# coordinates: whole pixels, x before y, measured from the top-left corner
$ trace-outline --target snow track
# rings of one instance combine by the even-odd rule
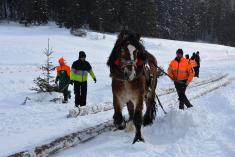
[[[110,131],[114,128],[112,120],[108,121],[100,124],[90,128],[85,129],[81,131],[78,131],[62,137],[60,137],[46,144],[24,151],[8,156],[10,157],[25,157],[48,156],[60,150],[68,148],[77,144],[80,143],[84,142],[93,138],[102,133]],[[228,74],[208,79],[198,82],[193,83],[187,90],[190,94],[186,94],[190,100],[195,99],[212,91],[223,86],[227,85],[230,81],[230,79],[228,75],[226,75]],[[172,109],[173,108],[177,108],[178,106],[177,104],[178,100],[176,94],[174,90],[162,90],[166,92],[160,92],[163,105],[168,111]],[[112,104],[108,103],[104,105],[101,105],[104,107],[95,107],[87,108],[87,114],[92,114],[112,109],[111,105]],[[168,99],[171,98],[171,100]]]
[[[208,78],[197,82],[193,82],[193,83],[189,85],[188,89],[191,88],[197,87],[208,84],[218,81],[228,76],[227,75],[227,74],[223,75],[220,75]],[[174,88],[169,88],[167,89],[162,89],[162,90],[157,93],[159,93],[158,96],[161,96],[169,94],[176,92],[176,89]]]
[[[98,104],[90,106],[86,106],[85,108],[82,108],[82,111],[76,114],[79,116],[84,116],[90,114],[96,114],[100,112],[111,110],[113,109],[113,105],[112,102],[106,102],[103,104]],[[220,75],[211,77],[197,82],[193,82],[188,88],[189,91],[195,90],[196,87],[197,88],[203,88],[208,86],[214,83],[222,81],[226,78],[228,78],[228,75],[226,74],[224,75]],[[159,97],[162,97],[171,94],[176,93],[176,89],[174,88],[170,88],[166,89],[162,89],[159,91],[157,91]],[[177,99],[173,101],[174,104],[177,100]],[[167,104],[167,101],[166,103],[164,102],[163,104]],[[197,94],[196,97],[198,96]],[[192,89],[193,87],[194,89]]]

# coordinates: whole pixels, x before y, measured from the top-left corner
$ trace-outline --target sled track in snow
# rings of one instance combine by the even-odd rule
[[[113,109],[113,105],[112,102],[106,102],[102,104],[93,105],[91,106],[87,106],[84,108],[78,113],[77,112],[77,116],[83,116],[91,114],[96,114],[100,112],[108,111]],[[215,82],[222,80],[227,77],[228,77],[228,74],[224,74],[226,75],[222,75],[216,76],[202,80],[197,82],[194,82],[186,89],[189,90],[193,88],[201,87]],[[176,93],[176,89],[174,88],[170,88],[166,89],[163,89],[159,91],[157,91],[157,95],[160,97],[174,93]]]
[[[189,85],[187,89],[193,88],[208,84],[218,81],[228,76],[228,74],[224,74],[226,75],[216,76],[218,77],[212,77],[208,79],[202,80],[197,82],[193,82],[193,83]],[[174,88],[167,88],[169,89],[164,89],[161,91],[160,92],[158,95],[158,96],[162,96],[176,92],[176,89]]]
[[[39,146],[36,147],[29,150],[22,151],[9,156],[7,157],[45,157],[51,155],[60,150],[66,149],[79,143],[85,142],[93,138],[102,133],[110,131],[114,129],[113,123],[112,119],[108,121],[100,124],[93,127],[92,127],[72,133],[62,137],[60,137],[49,143]],[[195,84],[197,83],[190,85],[192,86],[188,88],[189,93],[194,88],[196,88],[200,86],[200,89],[196,90],[193,91],[193,94],[188,95],[189,100],[195,99],[212,91],[228,84],[229,84],[230,80],[228,75],[224,75],[219,77],[213,81],[207,82],[210,80]],[[171,101],[167,100],[163,101],[164,106],[167,105],[169,109],[178,107],[178,105],[176,105],[178,101],[177,97]],[[172,91],[171,93],[168,92],[164,95],[172,94],[170,93],[177,94]]]

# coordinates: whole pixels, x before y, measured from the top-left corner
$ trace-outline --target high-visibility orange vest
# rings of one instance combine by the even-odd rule
[[[195,59],[190,59],[190,63],[192,66],[193,67],[197,67],[197,63],[196,63]]]
[[[67,74],[70,78],[70,72],[71,70],[69,66],[65,64],[63,64],[61,65],[56,67],[57,72],[57,76],[59,76],[59,72],[63,70],[64,72],[65,70]]]
[[[177,80],[186,80],[187,78],[188,82],[188,83],[192,81],[195,73],[193,68],[189,61],[185,58],[181,58],[179,62],[176,59],[172,60],[169,66],[168,71],[168,75],[172,78],[170,79]]]

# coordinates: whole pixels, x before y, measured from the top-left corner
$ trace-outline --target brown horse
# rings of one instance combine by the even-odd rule
[[[144,126],[152,124],[155,118],[156,114],[156,105],[155,98],[156,94],[155,92],[157,84],[157,62],[154,56],[147,52],[144,47],[139,40],[139,36],[133,33],[126,31],[122,31],[119,35],[115,45],[109,58],[107,64],[110,68],[112,83],[113,100],[114,110],[114,115],[113,117],[115,126],[119,129],[123,129],[126,127],[126,123],[123,117],[122,112],[122,106],[126,104],[128,109],[129,115],[129,122],[135,123],[134,124],[136,131],[135,137],[133,143],[137,141],[145,141],[141,133],[141,129],[142,123]],[[142,113],[144,105],[144,100],[146,104],[146,111],[144,117],[143,117]]]

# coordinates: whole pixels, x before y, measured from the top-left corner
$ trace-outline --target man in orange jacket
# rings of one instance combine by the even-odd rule
[[[56,85],[59,80],[59,91],[63,93],[64,97],[63,103],[67,103],[68,101],[68,97],[71,97],[70,92],[68,90],[69,85],[70,81],[70,71],[71,71],[69,66],[65,64],[64,58],[62,56],[58,61],[60,65],[56,67],[57,73],[56,79],[55,81]]]
[[[193,106],[189,101],[186,95],[185,94],[186,89],[188,85],[192,80],[194,76],[194,70],[191,65],[186,58],[183,57],[183,51],[182,49],[178,49],[176,53],[176,58],[173,60],[171,62],[168,69],[168,74],[174,82],[177,93],[179,97],[179,109],[184,109],[184,104],[188,107],[186,108],[193,107]]]

